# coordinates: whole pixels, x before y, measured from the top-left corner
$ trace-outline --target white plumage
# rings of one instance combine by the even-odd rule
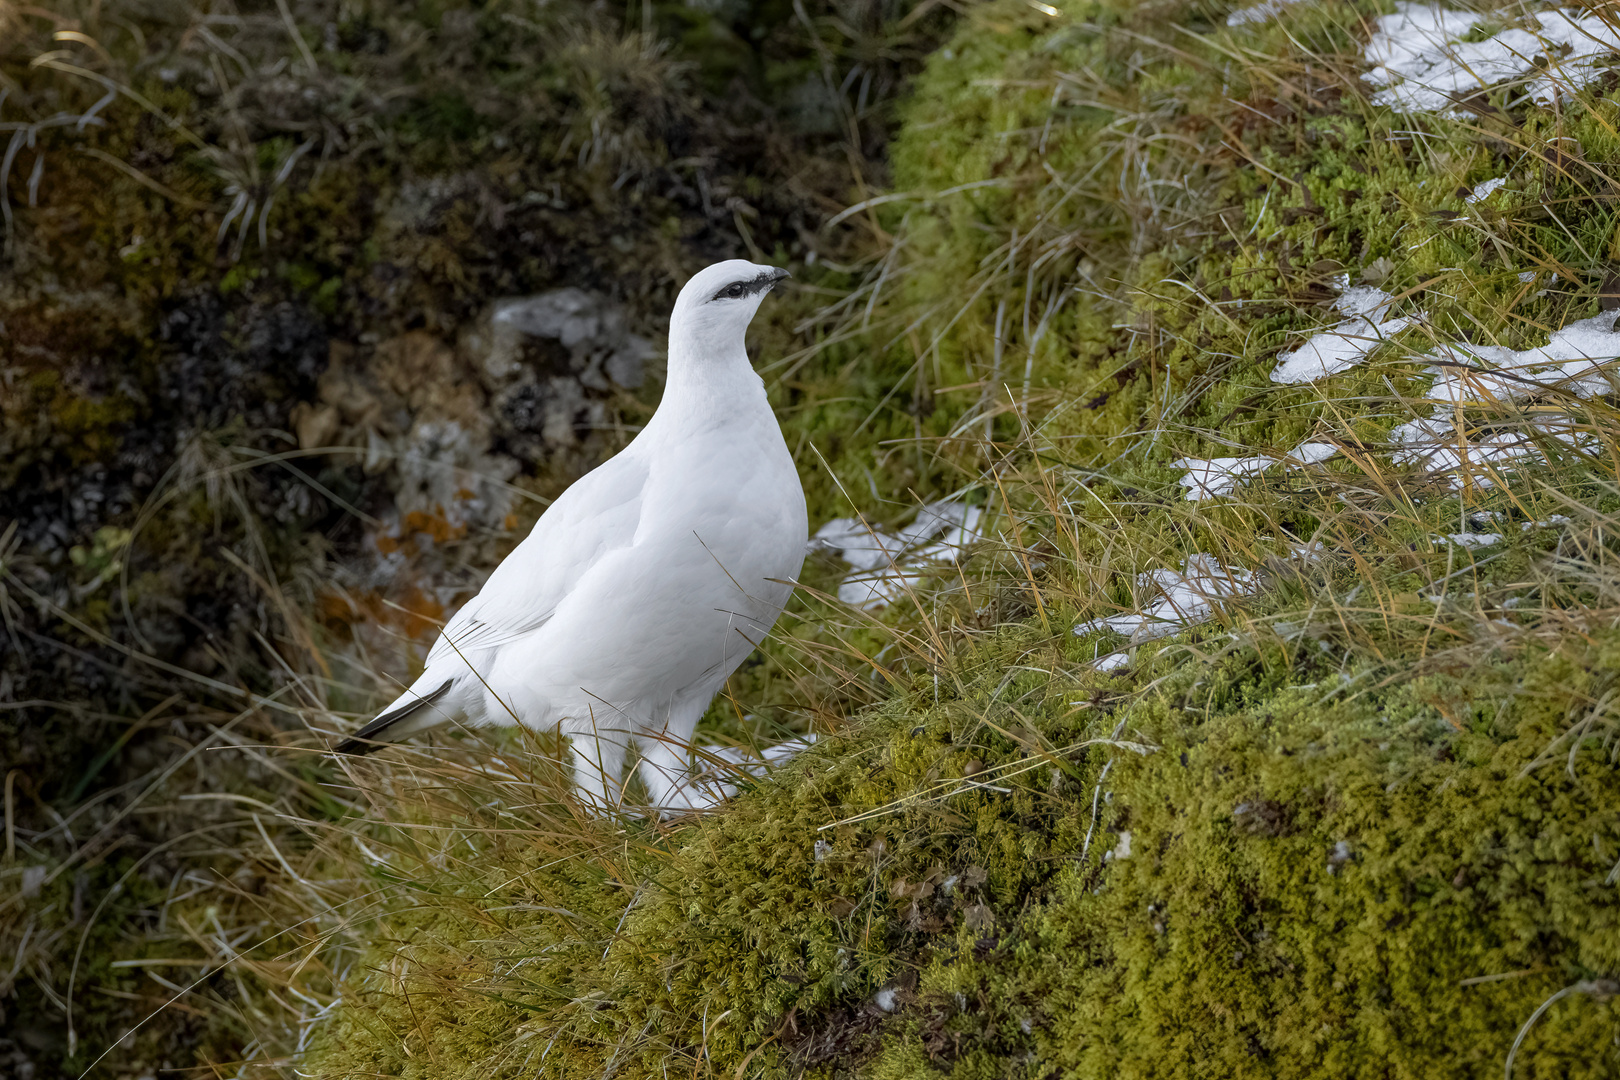
[[[694,727],[715,693],[776,622],[803,562],[808,530],[803,489],[762,384],[746,356],[744,333],[765,294],[787,273],[779,269],[735,259],[708,267],[687,282],[672,309],[666,391],[654,416],[628,447],[565,491],[448,625],[432,648],[423,674],[384,712],[338,749],[354,753],[459,717],[469,724],[559,728],[571,737],[575,781],[583,799],[601,809],[617,806],[625,752],[633,742],[640,752],[640,772],[653,807],[678,811],[705,801],[689,787],[688,754]]]

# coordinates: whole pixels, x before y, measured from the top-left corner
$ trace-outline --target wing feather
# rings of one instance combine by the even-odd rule
[[[611,459],[568,488],[537,521],[529,536],[502,561],[476,596],[453,616],[429,653],[427,665],[496,648],[529,635],[543,626],[579,580],[608,554],[633,543],[641,518],[644,490],[649,470],[646,464],[627,451]]]

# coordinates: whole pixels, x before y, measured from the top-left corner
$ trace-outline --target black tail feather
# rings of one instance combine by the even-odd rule
[[[440,687],[428,694],[388,712],[381,714],[334,748],[338,753],[352,755],[365,755],[381,748],[383,744],[377,741],[377,737],[393,725],[437,701],[449,690],[454,680],[446,680]]]

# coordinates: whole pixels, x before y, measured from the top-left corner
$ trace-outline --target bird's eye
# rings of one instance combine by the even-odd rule
[[[718,291],[712,299],[716,301],[726,299],[741,299],[749,295],[749,284],[745,282],[735,282]]]

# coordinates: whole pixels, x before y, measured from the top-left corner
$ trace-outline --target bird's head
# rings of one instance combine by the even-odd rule
[[[695,347],[724,348],[734,345],[741,347],[744,333],[764,297],[774,285],[790,275],[786,270],[742,260],[728,260],[710,266],[694,275],[681,290],[674,307],[671,320],[672,346],[677,337],[683,337]]]

